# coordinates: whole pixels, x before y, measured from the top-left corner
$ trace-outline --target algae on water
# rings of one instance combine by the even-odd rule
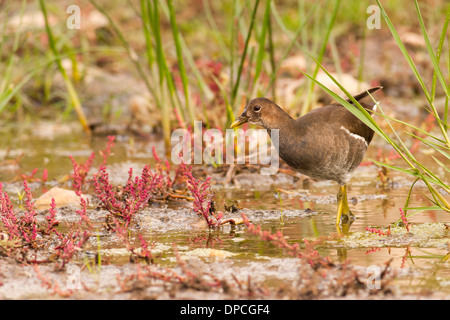
[[[389,235],[381,235],[367,231],[361,232],[354,232],[345,237],[338,239],[328,240],[327,244],[336,247],[356,248],[361,247],[401,247],[406,246],[431,247],[443,249],[447,248],[449,241],[448,236],[448,232],[444,223],[423,223],[419,224],[410,225],[409,233],[405,227],[391,227]],[[383,231],[387,232],[387,229]]]

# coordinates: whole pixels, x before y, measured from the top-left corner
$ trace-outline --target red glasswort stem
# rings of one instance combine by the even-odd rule
[[[0,182],[0,200],[1,218],[3,225],[6,229],[10,237],[20,238],[21,234],[19,227],[18,221],[13,210],[13,206],[11,202],[7,193],[3,191],[3,186]]]
[[[409,232],[409,224],[407,220],[406,216],[402,208],[399,208],[400,212],[401,219],[403,223],[404,224],[407,231]]]
[[[147,205],[153,194],[157,194],[161,190],[165,190],[165,183],[162,175],[151,172],[147,164],[143,169],[140,177],[136,176],[133,180],[133,171],[131,167],[129,171],[127,183],[123,190],[124,200],[120,200],[109,181],[109,176],[106,171],[106,167],[101,166],[98,173],[94,177],[94,185],[96,195],[102,203],[104,208],[110,212],[114,216],[120,217],[128,224],[130,223],[133,216]]]
[[[81,166],[75,164],[72,157],[71,159],[74,164],[73,169],[74,170],[73,177],[73,188],[76,194],[80,199],[81,209],[77,210],[76,213],[80,215],[81,222],[84,222],[90,231],[91,231],[93,227],[89,218],[86,212],[87,206],[88,205],[87,201],[83,198],[82,194],[82,190],[81,190],[84,179],[86,176],[87,172],[83,172],[83,175],[81,172]],[[85,166],[85,168],[83,170],[87,168]]]
[[[82,176],[80,172],[80,167],[76,165],[73,168],[74,172],[73,175],[73,188],[76,194],[80,197],[81,197],[81,189],[84,178]]]
[[[35,217],[36,215],[32,198],[31,190],[27,184],[26,180],[23,180],[24,189],[25,193],[25,205],[26,209],[25,214],[23,220],[25,225],[22,229],[22,234],[27,241],[30,242],[36,239],[37,233],[37,226]]]
[[[303,255],[300,251],[300,248],[298,243],[293,244],[289,244],[280,231],[277,231],[274,235],[268,231],[262,231],[260,226],[256,226],[252,223],[250,221],[245,214],[242,214],[243,220],[244,225],[247,227],[247,231],[255,235],[259,236],[262,240],[269,241],[278,247],[288,249],[290,254],[299,258],[303,257]]]
[[[144,239],[142,235],[143,234],[139,234],[138,236],[139,238],[142,250],[140,256],[148,260],[152,259],[152,256],[151,251],[148,247],[148,245]]]
[[[312,243],[306,239],[302,239],[305,245],[305,249],[302,251],[300,247],[299,243],[290,244],[283,235],[281,231],[277,231],[274,235],[268,231],[262,231],[260,226],[256,226],[252,224],[245,214],[242,214],[243,220],[244,225],[247,227],[247,231],[259,237],[264,241],[268,241],[278,247],[284,249],[286,249],[289,254],[295,257],[303,259],[314,268],[321,266],[325,267],[329,266],[333,264],[329,257],[322,257],[317,250],[314,249],[314,243]]]
[[[27,180],[28,179],[30,181],[32,181],[34,177],[35,173],[36,174],[38,170],[39,169],[35,168],[30,175],[22,174],[22,178],[23,180]]]
[[[103,158],[102,166],[105,166],[108,158],[110,156],[111,152],[111,150],[115,144],[114,139],[115,141],[115,136],[107,136],[108,140],[107,145],[105,150],[101,151],[100,152]]]
[[[62,261],[62,265],[60,265],[61,270],[65,265],[65,264],[71,260],[75,254],[83,248],[88,239],[90,234],[87,230],[82,233],[78,231],[72,231],[62,237],[61,242],[59,246],[55,248],[56,254]]]
[[[86,162],[82,165],[82,168],[86,175],[88,173],[93,165],[95,158],[95,153],[93,150],[90,155]]]
[[[51,235],[49,234],[54,233],[59,237],[62,235],[54,228],[59,225],[59,221],[55,219],[56,215],[56,205],[55,200],[53,197],[50,204],[49,212],[47,216],[45,217],[47,221],[47,226],[45,232],[46,234]]]
[[[39,229],[36,221],[36,213],[32,197],[31,190],[26,180],[23,181],[25,193],[25,210],[22,216],[17,217],[14,212],[14,209],[7,194],[3,190],[3,186],[0,182],[0,211],[2,223],[8,234],[9,239],[13,239],[21,241],[21,245],[14,248],[14,251],[19,251],[18,259],[26,263],[31,263],[48,262],[48,259],[39,261],[28,258],[27,253],[30,248],[34,249],[35,256],[37,250],[48,243],[53,243],[55,239],[51,238],[52,234],[55,234],[59,240],[59,245],[54,248],[56,257],[61,261],[61,268],[72,259],[75,254],[80,251],[87,241],[91,234],[90,230],[81,231],[81,224],[78,224],[79,230],[72,230],[68,233],[63,235],[54,228],[60,223],[56,218],[56,206],[55,199],[51,200],[49,211],[47,216],[45,216],[47,223],[43,228]],[[84,205],[80,213],[86,214]],[[3,251],[8,255],[12,252]],[[39,231],[41,237],[37,237]]]
[[[112,189],[112,187],[109,182],[109,176],[106,171],[106,167],[101,166],[98,173],[94,176],[94,180],[95,192],[97,196],[103,204],[104,208],[110,212],[114,214],[122,214],[122,209],[115,197],[115,193]]]
[[[84,222],[88,228],[89,232],[90,231],[94,230],[91,222],[88,216],[86,211],[88,203],[87,202],[80,194],[80,199],[81,209],[77,210],[76,213],[80,215],[81,222]]]
[[[365,227],[366,230],[370,232],[375,233],[381,236],[382,235],[388,235],[390,234],[390,230],[389,230],[386,232],[385,232],[380,229],[373,228],[367,227]]]
[[[86,178],[94,163],[95,158],[96,154],[93,150],[88,158],[85,163],[77,163],[73,156],[69,155],[71,161],[73,166],[74,174],[73,178],[74,180],[74,185],[75,191],[77,190],[81,193],[81,188]],[[108,136],[108,139],[105,150],[100,150],[99,153],[103,158],[103,161],[101,167],[106,165],[107,160],[111,153],[111,150],[115,144],[115,136]]]
[[[46,182],[48,178],[48,170],[46,169],[43,170],[42,178],[42,182]]]
[[[207,177],[206,181],[202,182],[199,180],[194,178],[191,171],[191,167],[186,169],[185,175],[187,175],[188,183],[188,187],[194,200],[193,205],[193,210],[199,215],[203,216],[209,227],[213,227],[215,224],[210,216],[211,200],[208,200],[208,192],[210,188],[210,183],[211,177]],[[183,162],[182,165],[185,166]]]
[[[84,164],[78,163],[75,160],[70,154],[69,157],[72,163],[74,172],[73,177],[74,182],[74,187],[75,191],[79,190],[81,193],[81,188],[83,184],[85,181],[87,175],[91,168],[92,167],[95,156],[95,152],[92,152],[88,159]]]
[[[186,128],[185,124],[182,119],[179,113],[176,108],[174,108],[175,116],[177,120],[180,127],[182,128]]]
[[[152,150],[153,156],[156,162],[159,162],[157,163],[161,162],[161,161],[157,153],[156,154],[155,146],[152,146]]]

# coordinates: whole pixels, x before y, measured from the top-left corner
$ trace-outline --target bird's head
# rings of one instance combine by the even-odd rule
[[[231,128],[234,128],[248,122],[249,123],[261,126],[265,128],[269,129],[273,127],[272,125],[276,119],[281,110],[283,112],[280,107],[270,100],[266,98],[257,98],[249,101],[240,116],[231,124]]]

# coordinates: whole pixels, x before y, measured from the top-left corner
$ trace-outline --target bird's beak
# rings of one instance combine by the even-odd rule
[[[243,115],[239,116],[231,125],[230,128],[234,128],[239,126],[243,124],[248,122],[248,120],[249,120],[247,116]]]

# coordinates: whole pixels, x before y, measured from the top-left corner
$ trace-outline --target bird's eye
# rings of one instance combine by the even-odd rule
[[[261,106],[260,106],[257,105],[253,107],[253,111],[255,112],[259,112],[261,110]]]

